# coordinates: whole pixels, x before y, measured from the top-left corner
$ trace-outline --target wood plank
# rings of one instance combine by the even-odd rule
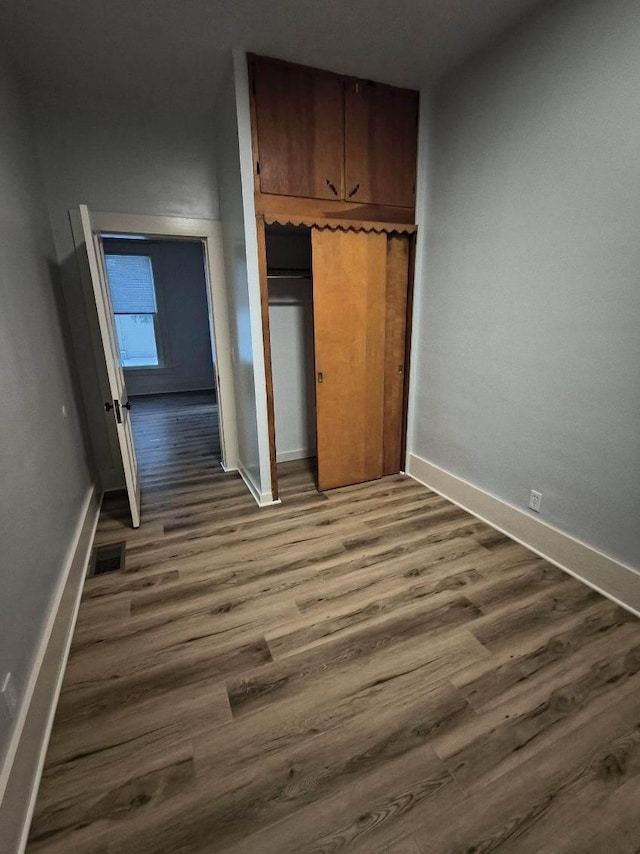
[[[405,466],[402,457],[403,435],[403,410],[405,379],[405,343],[407,324],[407,305],[409,281],[410,242],[408,238],[398,235],[389,235],[387,241],[385,344],[384,386],[383,473],[389,475],[400,471]]]
[[[630,732],[640,721],[639,681],[637,676],[619,696],[617,704],[609,709],[588,715],[589,724],[577,723],[562,743],[552,742],[522,765],[488,782],[481,781],[468,790],[455,785],[432,798],[424,809],[417,808],[412,815],[377,834],[375,850],[383,850],[387,839],[412,832],[424,851],[503,851],[514,854],[550,851],[575,854],[585,851],[628,850],[611,847],[611,840],[624,839],[625,833],[637,824],[637,810],[628,808],[615,816],[604,816],[599,808],[601,798],[634,777],[637,762],[635,749],[631,748],[630,774],[624,772],[624,759],[619,775],[609,773],[611,758],[627,752]],[[593,825],[602,819],[608,823],[610,836],[605,847],[581,846],[572,835],[588,811],[592,811]],[[566,826],[562,829],[556,818],[564,819]],[[572,807],[576,810],[577,822],[571,811]]]
[[[266,224],[276,224],[284,226],[307,227],[315,227],[321,229],[348,231],[365,231],[384,232],[390,235],[414,235],[417,230],[417,225],[370,220],[329,218],[320,216],[289,213],[266,215],[262,217]]]

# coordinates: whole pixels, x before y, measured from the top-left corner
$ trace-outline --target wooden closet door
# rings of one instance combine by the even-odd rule
[[[385,360],[385,304],[387,241],[386,234],[312,229],[312,250],[318,466],[318,489],[324,490],[379,478],[383,472],[384,368]]]
[[[415,203],[418,115],[418,92],[369,82],[349,80],[345,85],[345,197],[354,202],[406,207],[414,207]]]
[[[254,57],[252,67],[259,170],[258,178],[260,191],[264,193],[325,199],[342,199],[344,192],[344,105],[343,84],[341,78],[328,73]]]
[[[390,234],[387,241],[386,274],[385,366],[384,395],[384,457],[383,474],[388,475],[401,471],[405,465],[402,456],[404,425],[404,406],[406,375],[407,312],[408,305],[411,243],[408,235]]]

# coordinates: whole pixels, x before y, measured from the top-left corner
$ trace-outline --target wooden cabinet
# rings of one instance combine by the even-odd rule
[[[345,190],[347,199],[364,203],[414,208],[416,172],[418,114],[418,92],[364,81],[349,80],[345,84]]]
[[[343,150],[344,146],[343,89],[341,80],[337,76],[283,63],[256,58],[253,63],[253,78],[255,133],[258,141],[256,171],[261,193],[329,199],[343,198],[344,193],[344,171]]]
[[[418,92],[365,81],[252,55],[250,60],[253,100],[253,134],[256,187],[260,194],[313,199],[353,205],[374,205],[413,209],[415,202],[418,102]]]

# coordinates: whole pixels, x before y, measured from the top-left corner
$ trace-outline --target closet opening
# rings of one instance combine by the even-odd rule
[[[282,493],[292,492],[298,494],[306,489],[317,489],[316,400],[314,346],[314,329],[311,233],[310,227],[273,224],[265,226],[265,231],[271,359],[278,481]]]
[[[273,414],[271,436],[272,483],[288,472],[281,467],[302,460],[321,493],[399,473],[403,469],[409,347],[408,320],[411,309],[413,227],[363,222],[343,224],[326,221],[272,223],[264,223],[263,310],[269,321],[265,343],[268,397],[270,383]]]

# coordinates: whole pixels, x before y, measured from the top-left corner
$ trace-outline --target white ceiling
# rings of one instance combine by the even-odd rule
[[[179,103],[188,90],[190,105],[200,96],[210,104],[231,49],[236,47],[395,84],[416,87],[426,85],[515,21],[541,0],[0,0],[0,25],[18,66],[36,88],[68,94],[93,92],[98,97],[135,100],[160,93],[165,101]]]

